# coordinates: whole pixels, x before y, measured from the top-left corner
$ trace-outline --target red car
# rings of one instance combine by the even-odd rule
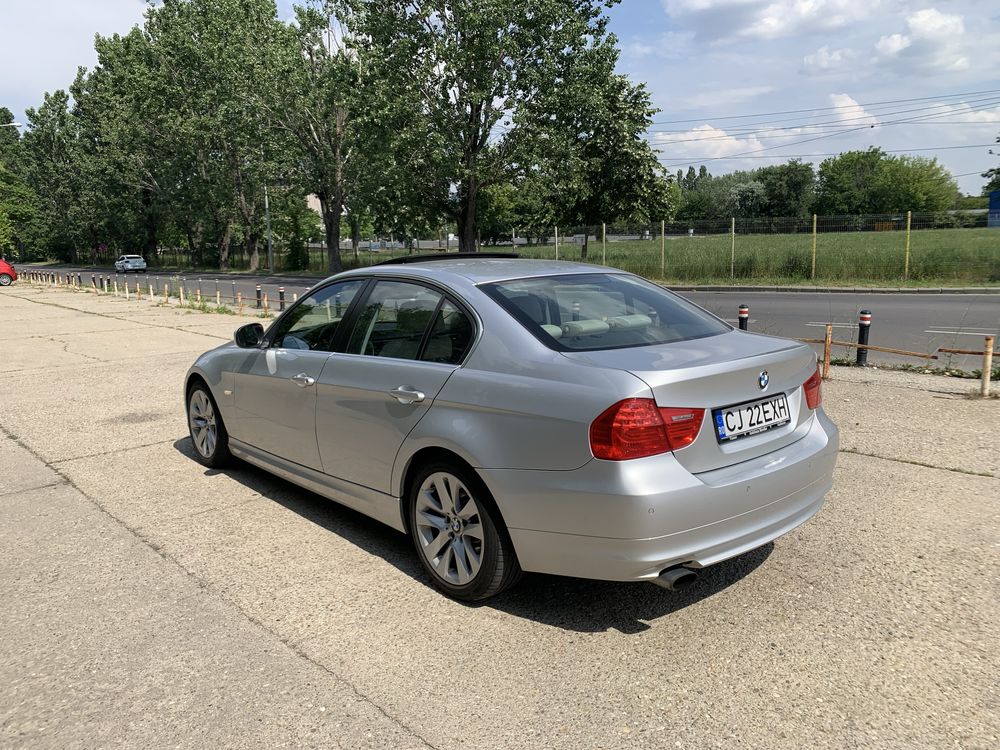
[[[13,281],[17,280],[18,276],[16,271],[13,266],[3,259],[0,259],[0,286],[9,286]]]

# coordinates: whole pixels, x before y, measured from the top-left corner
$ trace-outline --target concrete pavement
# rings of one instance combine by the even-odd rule
[[[0,292],[0,634],[0,747],[542,747],[834,748],[849,747],[994,747],[999,743],[1000,535],[996,511],[1000,488],[1000,402],[969,399],[976,382],[901,373],[839,369],[824,387],[824,405],[842,429],[843,448],[832,493],[822,514],[774,544],[711,569],[690,589],[675,595],[647,584],[623,585],[535,575],[489,603],[470,608],[431,590],[406,538],[351,511],[249,467],[208,472],[191,458],[180,394],[183,373],[198,353],[229,338],[239,319],[71,292],[18,286]]]

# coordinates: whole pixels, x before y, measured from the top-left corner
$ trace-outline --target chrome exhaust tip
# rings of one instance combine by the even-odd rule
[[[696,570],[682,566],[676,566],[663,570],[658,577],[651,580],[655,584],[671,591],[677,591],[686,588],[695,582],[699,576]]]

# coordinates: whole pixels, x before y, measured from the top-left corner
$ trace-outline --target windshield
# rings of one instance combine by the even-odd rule
[[[732,330],[729,325],[661,287],[635,277],[615,274],[595,273],[564,276],[539,277],[484,284],[482,288],[524,326],[550,348],[562,351],[583,351],[662,344],[716,335]]]

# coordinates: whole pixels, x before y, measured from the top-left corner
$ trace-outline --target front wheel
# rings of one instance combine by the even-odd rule
[[[421,470],[412,482],[409,495],[409,518],[411,535],[421,562],[437,588],[448,595],[460,600],[475,601],[491,597],[516,583],[522,575],[515,553],[492,498],[485,486],[471,471],[446,463],[434,463]]]
[[[211,468],[219,468],[231,463],[232,457],[228,444],[228,434],[221,417],[216,408],[215,403],[205,385],[197,383],[188,392],[187,407],[190,438],[195,449],[195,457],[202,464]]]
[[[13,279],[10,275],[6,273],[2,273],[0,276],[0,286],[4,287],[8,286],[12,283]]]

